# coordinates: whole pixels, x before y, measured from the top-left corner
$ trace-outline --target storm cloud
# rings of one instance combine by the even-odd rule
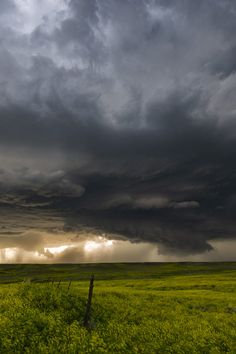
[[[36,223],[21,228],[23,245],[27,244],[33,227],[32,244],[37,230],[48,231],[48,225],[38,225],[39,216],[60,221],[60,229],[64,232],[88,232],[138,243],[143,242],[157,244],[162,255],[193,255],[212,250],[212,241],[235,239],[236,185],[236,58],[236,3],[231,0],[172,1],[152,0],[41,0],[11,0],[0,3],[0,204],[2,213],[1,224],[10,215],[35,215]],[[18,229],[11,226],[12,241],[2,238],[4,245],[15,242]],[[67,252],[66,258],[77,259],[73,252]],[[9,226],[8,222],[3,232],[7,233]]]

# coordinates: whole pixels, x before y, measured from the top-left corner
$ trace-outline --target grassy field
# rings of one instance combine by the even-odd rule
[[[167,264],[123,264],[57,265],[0,265],[0,353],[131,353],[145,353],[149,354],[160,353],[236,353],[236,263],[218,263],[202,264],[171,263]],[[95,282],[90,325],[89,329],[84,328],[83,321],[88,290],[89,278],[92,272],[95,276]],[[72,282],[68,291],[68,285],[71,278]],[[55,280],[53,284],[48,280]]]

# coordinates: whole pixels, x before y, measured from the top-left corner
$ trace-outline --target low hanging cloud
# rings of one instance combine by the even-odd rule
[[[236,4],[229,0],[179,1],[145,0],[131,1],[60,0],[40,1],[30,0],[26,3],[18,0],[1,1],[0,11],[0,206],[3,214],[2,225],[9,214],[21,213],[23,218],[29,211],[35,215],[44,211],[46,221],[51,214],[57,220],[64,220],[64,230],[91,230],[95,233],[107,233],[136,242],[146,241],[160,244],[159,252],[166,254],[195,254],[212,249],[211,240],[235,238],[235,209],[236,181],[235,160],[236,156],[235,95],[236,88],[235,61]],[[14,244],[16,238],[8,235]]]

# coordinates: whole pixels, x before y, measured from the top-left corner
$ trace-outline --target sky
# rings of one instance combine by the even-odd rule
[[[236,167],[236,2],[232,0],[43,0],[0,0],[0,262],[66,262],[159,261],[215,261],[236,260]]]

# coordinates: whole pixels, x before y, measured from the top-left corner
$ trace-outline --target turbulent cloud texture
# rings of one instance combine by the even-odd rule
[[[146,241],[159,244],[159,252],[163,254],[196,254],[213,249],[210,240],[235,239],[236,185],[235,161],[236,157],[236,3],[232,0],[175,1],[171,0],[40,0],[5,0],[0,2],[0,201],[3,219],[10,213],[32,213],[36,218],[42,211],[47,217],[63,218],[65,231],[88,230],[138,242]],[[47,227],[38,227],[45,231]]]

